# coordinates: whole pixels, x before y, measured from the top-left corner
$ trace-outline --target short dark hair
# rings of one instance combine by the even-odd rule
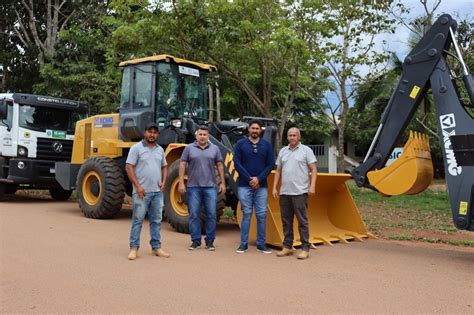
[[[197,130],[204,130],[208,132],[209,132],[209,128],[208,127],[204,125],[200,125]]]
[[[249,127],[254,124],[258,124],[260,128],[264,128],[262,127],[264,126],[262,121],[258,119],[252,119],[248,124]]]

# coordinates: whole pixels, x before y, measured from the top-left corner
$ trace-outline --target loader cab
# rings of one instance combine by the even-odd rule
[[[123,67],[120,100],[120,128],[121,138],[127,142],[142,139],[144,127],[151,121],[156,122],[162,132],[171,126],[171,122],[175,120],[177,127],[182,128],[182,121],[190,120],[196,123],[205,122],[208,118],[207,76],[209,72],[217,71],[214,66],[193,62],[167,55],[160,55],[132,60],[119,64]]]

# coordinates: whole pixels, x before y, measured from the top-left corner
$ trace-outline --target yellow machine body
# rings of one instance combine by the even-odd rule
[[[82,164],[89,158],[95,156],[102,156],[114,159],[119,158],[123,156],[123,149],[129,148],[137,142],[126,142],[120,139],[118,127],[119,114],[103,114],[89,117],[89,118],[77,122],[71,162],[73,164]],[[180,158],[182,152],[186,146],[186,144],[173,143],[168,145],[165,155],[169,166],[176,160]]]
[[[347,242],[351,240],[357,240],[362,241],[363,238],[372,237],[363,224],[358,210],[345,183],[351,176],[344,174],[319,174],[317,184],[315,196],[310,196],[308,200],[308,215],[310,226],[310,240],[312,244],[324,243],[330,245],[334,242]],[[71,164],[83,164],[92,157],[106,157],[112,159],[123,158],[128,149],[137,142],[125,142],[119,138],[119,114],[106,114],[93,116],[77,122]],[[281,246],[283,241],[283,234],[279,200],[274,200],[269,190],[269,197],[267,223],[267,243],[276,246]],[[188,217],[188,209],[183,197],[177,190],[178,181],[176,177],[170,184],[168,189],[171,191],[169,200],[178,215]],[[167,162],[170,168],[181,156],[186,144],[170,143],[166,148],[165,154]],[[87,187],[83,189],[89,205],[99,204],[101,195],[89,194],[88,183],[96,181],[101,183],[99,174],[92,172],[84,178]],[[232,164],[227,171],[230,176],[229,180],[235,181],[231,186],[235,185],[238,176]],[[250,235],[251,240],[256,238],[256,220],[253,216]],[[299,235],[297,231],[297,223],[295,219],[295,246],[300,244]],[[268,186],[272,187],[275,173],[271,173],[268,179]],[[226,157],[226,165],[232,161],[232,153]],[[237,217],[241,222],[241,212],[238,206]],[[152,56],[152,60],[163,58],[167,56]],[[131,61],[139,63],[144,61],[140,59]]]
[[[102,156],[112,158],[117,158],[123,156],[123,149],[131,147],[136,142],[125,142],[119,139],[119,132],[118,128],[119,118],[119,114],[103,114],[89,117],[76,123],[75,139],[73,147],[71,162],[73,164],[82,164],[89,158],[95,156]]]
[[[347,187],[345,182],[350,179],[350,175],[344,174],[328,174],[320,173],[317,178],[316,195],[308,197],[308,218],[310,225],[310,243],[315,244],[324,243],[330,245],[335,241],[346,242],[353,240],[360,241],[364,238],[373,237],[367,230],[362,221],[358,210]],[[92,116],[77,123],[72,158],[72,164],[81,164],[91,157],[96,156],[102,156],[112,158],[122,158],[125,148],[129,148],[137,142],[125,142],[119,139],[118,120],[118,114]],[[279,204],[279,200],[275,200],[271,195],[270,189],[269,194],[267,225],[267,243],[276,246],[281,246],[284,238]],[[182,197],[177,191],[177,179],[171,185],[172,191],[170,201],[177,212],[183,216],[188,216],[187,206]],[[181,156],[186,144],[171,143],[167,146],[165,154],[169,168]],[[256,239],[256,220],[254,215],[251,222],[250,240]],[[301,245],[295,218],[295,246]],[[274,171],[268,178],[268,185],[272,188],[274,177]],[[237,211],[238,222],[241,222],[241,212],[239,204]],[[232,180],[236,180],[238,175],[234,174]]]
[[[410,136],[404,147],[402,155],[390,165],[382,169],[368,172],[367,175],[370,184],[376,188],[381,193],[388,196],[392,196],[406,194],[416,194],[425,190],[432,182],[434,171],[431,157],[428,137],[422,134],[410,132]]]
[[[362,220],[358,209],[346,184],[347,180],[351,179],[351,176],[347,174],[330,174],[320,173],[317,177],[316,192],[314,196],[308,196],[308,204],[309,238],[311,244],[323,244],[332,245],[333,242],[339,242],[346,243],[351,240],[361,241],[365,238],[376,238],[368,232]],[[274,199],[269,188],[266,236],[267,243],[281,248],[284,237],[279,203],[279,199]],[[250,240],[256,240],[256,219],[253,213],[249,237]],[[295,216],[294,223],[295,246],[301,245],[297,225],[297,221]],[[268,187],[273,187],[274,177],[274,170],[267,179],[268,183]],[[240,203],[237,210],[237,217],[240,225],[242,215]]]

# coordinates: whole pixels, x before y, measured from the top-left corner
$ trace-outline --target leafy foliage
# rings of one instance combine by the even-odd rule
[[[107,63],[106,56],[108,37],[110,33],[110,27],[103,19],[107,8],[105,5],[83,7],[81,23],[76,23],[59,34],[62,45],[58,45],[55,56],[41,68],[40,73],[43,81],[35,85],[34,92],[61,97],[84,100],[90,104],[92,114],[114,111],[118,100],[119,73],[116,69],[116,62]]]
[[[387,11],[393,4],[403,9],[396,0],[372,1],[275,1],[269,0],[205,1],[90,0],[66,2],[61,8],[63,27],[56,35],[53,54],[45,54],[35,45],[26,45],[15,30],[19,20],[27,21],[27,8],[18,0],[4,0],[0,5],[4,18],[0,22],[4,35],[0,38],[3,49],[0,53],[0,61],[8,67],[8,90],[32,92],[83,100],[91,104],[91,114],[113,112],[117,104],[120,75],[119,62],[128,59],[164,53],[217,65],[220,74],[214,78],[221,90],[222,119],[230,119],[249,115],[273,117],[279,120],[281,139],[288,127],[296,126],[301,128],[305,143],[319,143],[335,129],[328,119],[328,105],[324,101],[325,91],[339,91],[339,107],[333,109],[335,114],[341,117],[337,124],[339,135],[343,140],[346,124],[348,136],[363,148],[370,143],[382,111],[389,97],[392,83],[398,76],[400,70],[393,70],[382,76],[375,72],[369,77],[361,76],[360,67],[374,66],[387,59],[387,54],[375,52],[374,45],[377,34],[392,30],[394,22]],[[472,22],[460,22],[459,29],[462,47],[467,56],[468,65],[472,66]],[[44,39],[48,28],[46,7],[35,1],[33,11],[40,33],[39,38]],[[419,119],[428,125],[433,118],[433,111],[426,110],[416,114]],[[356,95],[354,110],[349,110],[349,104]]]

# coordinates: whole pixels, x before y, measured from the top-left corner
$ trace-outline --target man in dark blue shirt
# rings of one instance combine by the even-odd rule
[[[264,253],[271,253],[271,250],[265,245],[266,235],[266,221],[268,201],[267,177],[273,168],[275,164],[273,150],[271,144],[267,141],[261,138],[263,124],[259,119],[250,121],[248,130],[249,136],[239,141],[234,148],[234,164],[239,175],[238,182],[238,195],[241,205],[242,212],[241,231],[241,243],[236,253],[244,253],[248,248],[248,241],[251,218],[253,208],[255,208],[255,213],[257,220],[257,250]]]

